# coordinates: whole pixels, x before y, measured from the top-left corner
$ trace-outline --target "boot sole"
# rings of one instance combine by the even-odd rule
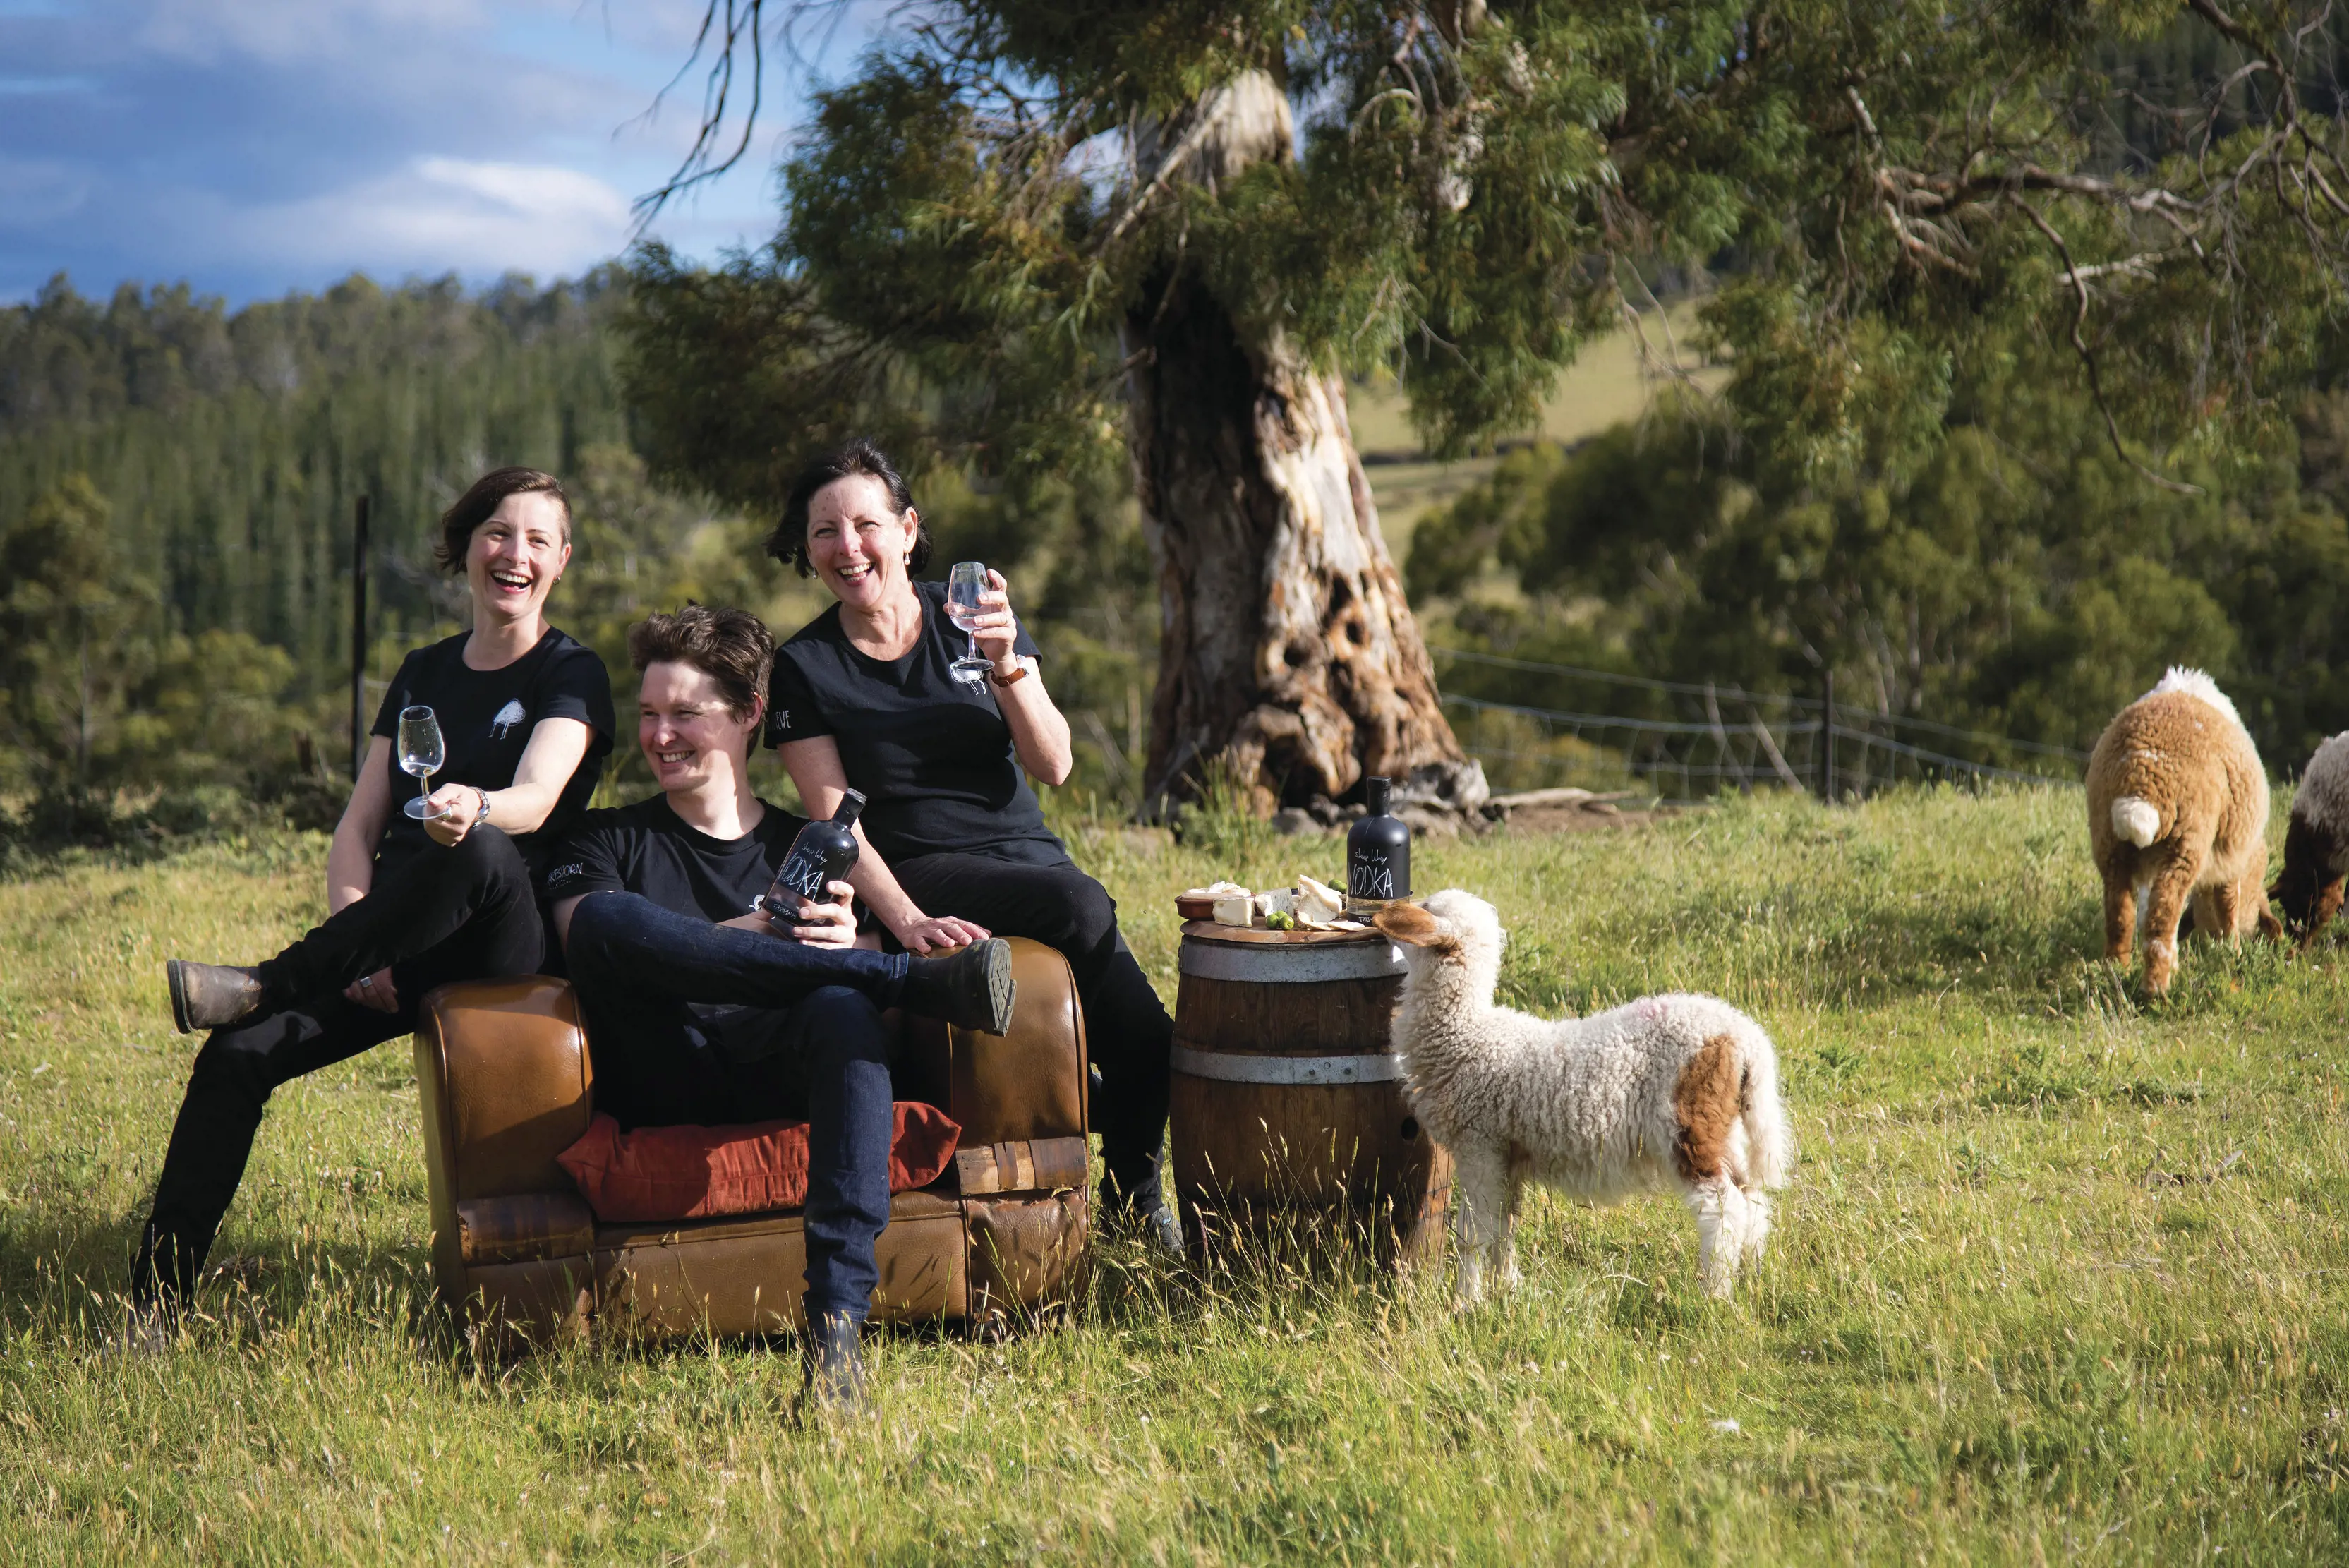
[[[187,1034],[196,1032],[189,1015],[183,971],[183,960],[172,959],[167,961],[167,982],[172,1012],[178,1033]]]
[[[992,939],[987,967],[987,981],[992,1022],[984,1031],[999,1036],[1007,1033],[1016,999],[1016,981],[1012,979],[1010,956],[1008,943],[999,939]]]

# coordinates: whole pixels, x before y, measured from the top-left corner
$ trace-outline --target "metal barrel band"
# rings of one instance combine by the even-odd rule
[[[1321,944],[1287,943],[1237,944],[1186,940],[1180,950],[1179,972],[1206,980],[1265,983],[1303,983],[1400,976],[1407,971],[1400,950],[1389,941],[1376,940]]]
[[[1330,1056],[1259,1056],[1195,1050],[1178,1044],[1173,1047],[1172,1064],[1176,1072],[1201,1078],[1225,1082],[1279,1085],[1315,1085],[1381,1083],[1401,1080],[1405,1075],[1399,1054],[1368,1054]]]

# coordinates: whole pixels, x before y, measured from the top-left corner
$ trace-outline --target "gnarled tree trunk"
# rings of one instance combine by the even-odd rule
[[[1144,795],[1160,808],[1217,757],[1233,765],[1257,812],[1349,795],[1366,774],[1402,778],[1429,764],[1461,764],[1464,754],[1439,707],[1430,660],[1384,544],[1366,476],[1350,438],[1342,380],[1320,374],[1277,329],[1250,336],[1178,254],[1143,292],[1144,305],[1127,319],[1129,440],[1140,502],[1159,571],[1163,626]],[[1253,159],[1293,157],[1287,105],[1270,80],[1245,78],[1203,99],[1182,135],[1168,139],[1171,178],[1207,182],[1228,178]]]

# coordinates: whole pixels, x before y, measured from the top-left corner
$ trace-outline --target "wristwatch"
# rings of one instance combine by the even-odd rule
[[[998,688],[1007,688],[1022,679],[1030,672],[1027,665],[1022,661],[1009,677],[999,673],[990,668],[988,671],[988,679]]]

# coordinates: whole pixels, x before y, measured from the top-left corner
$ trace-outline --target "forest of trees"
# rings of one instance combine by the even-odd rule
[[[233,312],[181,285],[88,299],[59,277],[28,305],[0,309],[0,811],[39,798],[53,825],[104,818],[77,797],[214,784],[297,801],[314,822],[336,801],[347,757],[353,503],[372,496],[371,677],[387,678],[405,648],[459,628],[464,595],[429,558],[439,512],[485,467],[524,462],[563,474],[574,497],[575,557],[554,605],[556,621],[598,648],[626,690],[626,627],[647,610],[694,599],[751,605],[787,633],[822,606],[821,595],[759,554],[766,523],[653,483],[635,451],[615,369],[625,273],[609,266],[577,283],[542,287],[517,277],[476,293],[448,280],[384,289],[362,278]],[[1022,574],[1023,601],[1049,627],[1093,785],[1119,798],[1145,740],[1139,706],[1149,687],[1148,566],[1123,496],[1068,490],[1041,515],[940,476],[925,488],[946,549],[979,555]],[[642,771],[624,745],[622,786]]]

